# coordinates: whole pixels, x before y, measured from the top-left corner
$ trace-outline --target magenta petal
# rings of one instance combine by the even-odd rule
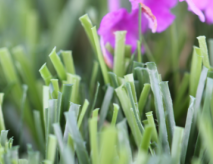
[[[201,10],[204,10],[207,6],[210,1],[213,1],[211,0],[192,0],[195,6]]]
[[[167,8],[163,7],[165,8],[158,8],[158,6],[153,6],[152,8],[153,13],[156,17],[158,25],[157,28],[157,32],[161,32],[167,29],[173,22],[175,18],[176,17],[172,14],[170,12]]]
[[[120,9],[120,0],[108,0],[108,6],[109,12],[112,12]]]
[[[137,41],[139,38],[138,31],[138,11],[136,10],[131,13],[128,13],[126,9],[120,9],[120,10],[113,12],[109,13],[102,19],[98,33],[103,39],[104,44],[105,46],[108,41],[112,46],[114,49],[115,45],[115,37],[114,32],[119,31],[127,31],[126,37],[126,41],[125,43],[132,46],[132,53],[137,47]],[[142,18],[142,32],[146,32],[145,31],[147,28],[147,21],[143,15]]]
[[[213,24],[213,1],[212,0],[210,1],[209,2],[205,10],[206,20],[207,23],[212,24]]]
[[[196,4],[192,1],[194,0],[186,0],[187,3],[190,11],[191,11],[197,15],[198,15],[199,19],[203,22],[205,22],[205,17],[203,13],[199,7],[195,5]],[[179,0],[182,1],[184,0]]]

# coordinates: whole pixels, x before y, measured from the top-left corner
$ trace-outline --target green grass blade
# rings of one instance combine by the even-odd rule
[[[201,53],[203,57],[203,63],[205,67],[209,69],[210,67],[209,58],[207,46],[206,41],[206,37],[204,36],[201,36],[197,37],[199,44],[200,50],[201,48]]]
[[[119,141],[118,139],[119,144],[119,148],[121,153],[125,155],[125,157],[126,161],[124,162],[130,162],[128,163],[132,162],[132,156],[130,142],[128,134],[127,124],[126,120],[122,120],[124,121],[119,122],[116,126],[118,130],[118,135]]]
[[[187,93],[189,85],[190,77],[189,73],[185,73],[181,83],[178,89],[177,95],[174,103],[174,110],[175,108],[174,112],[175,118],[176,120],[180,118],[184,113],[185,112],[186,112],[184,107],[186,106],[184,106],[185,104],[181,102],[186,101],[187,101],[188,104],[188,99],[186,98],[189,98],[185,96],[185,93]]]
[[[96,51],[96,47],[95,42],[93,37],[93,33],[92,33],[91,29],[93,26],[91,21],[87,14],[86,14],[82,16],[78,19],[81,21],[82,26],[83,26],[89,40],[91,45],[92,45],[93,50]]]
[[[113,162],[114,152],[115,154],[115,149],[117,134],[115,127],[108,127],[107,129],[102,132],[101,137],[100,155],[100,164],[109,164]]]
[[[175,160],[175,164],[179,164],[180,162],[181,150],[183,139],[183,137],[184,129],[180,127],[175,127],[174,130],[174,136],[172,142],[172,146],[171,155]]]
[[[111,121],[111,125],[115,126],[116,124],[118,114],[119,110],[119,105],[115,104],[113,104],[114,109],[113,112],[113,116]]]
[[[99,90],[100,84],[101,83],[97,83],[96,90],[94,97],[92,107],[91,105],[91,109],[90,107],[88,111],[87,117],[90,117],[92,112],[93,111],[96,104],[96,102]]]
[[[127,90],[129,98],[130,98],[130,100],[132,107],[131,109],[133,109],[133,111],[135,118],[136,121],[139,129],[142,134],[144,129],[143,126],[140,121],[138,107],[137,109],[137,105],[134,101],[134,100],[131,87],[130,83],[127,82],[126,85]]]
[[[97,108],[93,110],[92,114],[92,118],[97,118],[98,120],[98,114],[100,109],[98,108]]]
[[[117,31],[119,32],[115,32],[115,47],[114,62],[113,71],[117,76],[122,77],[123,77],[125,72],[124,73],[125,69],[124,61],[125,49],[125,43],[126,31]]]
[[[47,160],[51,161],[53,164],[55,160],[56,147],[57,145],[57,140],[55,136],[53,135],[49,135],[48,143],[47,156]]]
[[[67,78],[65,69],[62,63],[60,58],[59,57],[56,53],[56,46],[49,55],[51,61],[58,75],[61,80],[66,80],[66,78]]]
[[[187,153],[189,138],[191,130],[193,116],[194,114],[194,110],[195,98],[191,96],[190,97],[190,104],[188,110],[187,116],[186,123],[184,131],[182,146],[181,153],[181,163],[185,163]]]
[[[57,99],[58,97],[59,88],[58,79],[51,79],[51,83],[53,88],[52,93],[52,97],[53,99]]]
[[[23,130],[22,132],[23,129],[24,119],[26,111],[25,110],[26,97],[27,97],[28,86],[27,85],[23,85],[23,92],[21,102],[21,115],[20,130],[19,143],[22,144],[22,138]]]
[[[148,97],[148,96],[150,92],[150,88],[151,88],[150,84],[144,84],[144,87],[140,95],[139,102],[138,103],[139,113],[140,119],[143,115],[143,113]]]
[[[80,113],[80,115],[78,121],[78,128],[80,129],[84,116],[85,115],[89,105],[89,101],[86,99],[85,99],[82,109]]]
[[[80,101],[79,90],[81,78],[80,76],[67,73],[67,82],[70,84],[72,84],[72,90],[71,97],[70,101],[74,103],[77,103],[77,105]]]
[[[31,101],[36,109],[41,111],[42,107],[41,97],[38,91],[37,87],[36,78],[33,71],[32,64],[30,64],[30,60],[27,59],[27,55],[24,54],[24,51],[22,47],[20,46],[16,46],[18,47],[13,48],[12,52],[15,59],[20,66],[20,68],[23,73],[22,77],[24,81],[28,86],[29,90],[29,97]]]
[[[65,116],[68,124],[68,128],[74,142],[75,147],[76,151],[79,161],[80,164],[90,164],[88,153],[87,154],[86,148],[84,144],[84,142],[80,133],[78,129],[77,122],[76,118],[75,113],[74,111],[70,111],[66,113],[65,112]],[[82,158],[83,157],[85,158]]]
[[[121,104],[122,108],[127,120],[134,137],[136,143],[138,147],[140,146],[142,135],[140,130],[137,124],[137,122],[135,118],[134,114],[131,110],[132,106],[130,100],[126,91],[124,87],[125,86],[121,86],[119,87],[115,90]]]
[[[98,161],[98,149],[97,134],[97,117],[95,117],[89,120],[89,124],[90,138],[91,150],[92,164],[96,164],[100,163]]]
[[[49,86],[49,85],[51,81],[50,80],[52,79],[52,75],[46,65],[46,63],[44,64],[43,65],[40,69],[39,71],[41,75],[44,80],[46,85]]]
[[[163,96],[163,100],[166,114],[166,122],[168,129],[168,134],[169,142],[171,145],[172,141],[174,132],[175,125],[176,126],[173,110],[173,106],[171,96],[169,89],[168,82],[162,82],[160,83]]]
[[[3,93],[0,93],[0,131],[5,130],[6,130],[5,127],[4,118],[2,110],[3,99],[4,95]]]
[[[46,110],[49,106],[49,87],[47,86],[43,86],[43,116],[44,124],[46,124]]]
[[[92,74],[90,82],[90,89],[89,87],[90,94],[91,99],[94,92],[96,81],[98,74],[99,65],[97,61],[94,61],[93,64]]]
[[[199,81],[199,79],[202,69],[202,64],[203,56],[201,54],[201,49],[196,47],[194,47],[193,54],[192,62],[191,66],[190,81],[190,95],[195,96],[196,94],[197,89]]]
[[[62,51],[62,55],[65,66],[67,72],[71,74],[75,74],[75,70],[74,63],[72,55],[72,51]]]
[[[148,124],[147,122],[148,125],[153,127],[152,138],[152,140],[156,143],[158,143],[158,139],[159,141],[156,127],[154,120],[154,118],[152,112],[153,111],[146,113],[147,120]]]
[[[142,63],[142,59],[141,48],[141,42],[139,41],[137,41],[137,52],[138,62]]]
[[[134,99],[134,103],[137,104],[137,96],[135,87],[133,74],[129,74],[125,76],[124,77],[125,80],[127,83],[128,81],[131,87],[131,91]]]
[[[118,78],[116,74],[112,72],[109,72],[109,74],[111,81],[113,87],[115,88],[119,87],[118,80]]]
[[[61,125],[65,124],[64,123],[63,119],[62,118],[64,112],[68,111],[70,104],[71,95],[72,89],[72,84],[63,84],[62,95],[61,110],[59,111],[61,111],[60,115],[60,119],[62,124]]]
[[[159,132],[162,137],[162,143],[161,143],[163,147],[165,153],[170,154],[170,149],[168,140],[167,127],[166,129],[165,117],[163,104],[163,100],[160,86],[158,76],[158,72],[155,64],[150,62],[151,63],[147,63],[148,70],[150,78],[151,87],[154,95],[155,101],[155,109],[157,117],[159,124]]]
[[[213,39],[210,39],[208,40],[210,52],[210,64],[212,67],[213,63]]]
[[[103,125],[105,119],[107,115],[111,101],[113,96],[114,90],[115,89],[110,86],[109,85],[105,94],[103,102],[101,108],[100,113],[99,124],[98,126],[100,130]]]
[[[91,28],[92,30],[92,32],[95,44],[96,51],[98,59],[101,69],[104,79],[105,84],[109,84],[110,82],[108,74],[108,71],[105,63],[104,60],[103,56],[101,51],[100,44],[97,32],[96,27]]]
[[[44,135],[42,127],[42,124],[41,119],[42,121],[40,114],[40,112],[38,111],[33,111],[35,125],[37,137],[39,140],[39,144],[41,148],[42,153],[44,153],[45,143],[44,139]]]
[[[196,94],[195,110],[195,117],[196,119],[197,115],[199,109],[201,105],[202,98],[203,92],[205,86],[205,82],[207,77],[208,69],[205,67],[203,67],[203,70],[202,70],[199,82],[198,87]]]
[[[141,143],[140,150],[141,151],[147,152],[150,145],[151,138],[153,130],[153,126],[149,125],[145,127]]]
[[[213,146],[212,148],[213,143],[213,139],[212,141],[213,135],[212,124],[210,119],[208,118],[210,117],[200,116],[199,115],[198,124],[198,125],[200,132],[203,144],[207,151],[206,150],[209,160],[210,158],[210,163],[212,163],[213,159],[212,153],[213,151]]]

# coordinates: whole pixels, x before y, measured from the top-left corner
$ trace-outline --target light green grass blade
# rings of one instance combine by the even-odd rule
[[[153,128],[152,136],[152,140],[156,143],[158,143],[158,139],[159,141],[156,127],[154,120],[154,118],[152,112],[153,111],[146,113],[147,121],[147,125],[154,127]]]
[[[66,80],[67,78],[65,69],[62,63],[60,58],[59,57],[56,53],[56,46],[49,55],[51,61],[58,75],[61,80]]]
[[[123,121],[119,122],[116,126],[118,130],[118,135],[119,141],[118,139],[120,152],[126,157],[122,157],[125,158],[120,160],[123,161],[125,159],[125,162],[129,163],[132,162],[132,152],[130,144],[129,135],[128,137],[127,121],[124,119]]]
[[[98,37],[98,36],[97,32],[96,27],[92,27],[94,28],[91,28],[95,44],[96,51],[98,59],[101,69],[104,79],[105,84],[109,84],[110,82],[109,78],[108,73],[107,67],[104,61],[104,59],[101,51],[100,44]]]
[[[53,135],[49,135],[48,143],[47,156],[47,160],[48,160],[53,163],[54,163],[55,159],[56,148],[57,144],[57,140],[55,136]]]
[[[190,81],[190,95],[195,96],[196,94],[197,89],[199,81],[200,76],[202,69],[202,64],[203,56],[201,54],[201,49],[196,47],[194,47],[193,54],[192,62],[191,66]]]
[[[113,71],[117,76],[122,77],[123,77],[125,72],[124,73],[125,69],[124,61],[125,49],[125,43],[126,31],[118,31],[116,32],[115,33],[115,47],[114,62]]]
[[[141,151],[147,152],[150,145],[151,138],[153,130],[153,126],[149,125],[147,125],[144,130],[144,131],[141,143],[140,150]]]
[[[199,44],[199,46],[201,50],[201,54],[203,57],[203,63],[205,67],[209,69],[210,67],[209,58],[207,46],[206,41],[206,37],[204,36],[201,36],[197,37]]]
[[[19,113],[21,108],[21,103],[20,98],[22,94],[23,94],[21,85],[18,78],[11,56],[7,48],[1,48],[0,51],[0,62],[3,70],[2,70],[7,81],[7,83],[14,83],[13,89],[12,92],[12,96],[15,103],[18,107]],[[29,109],[29,105],[27,101],[26,103],[26,107],[25,114],[24,120],[25,119],[29,127],[33,130],[33,123],[32,114]]]
[[[171,155],[175,160],[175,164],[179,164],[180,163],[180,159],[182,147],[183,137],[184,129],[180,127],[176,127],[175,125],[174,132],[174,136],[172,142],[172,146]]]
[[[82,109],[80,113],[80,115],[78,121],[78,128],[80,129],[82,122],[87,110],[89,105],[89,101],[86,99],[85,99]]]
[[[98,144],[97,140],[98,142],[97,129],[97,119],[99,118],[95,117],[89,120],[89,124],[90,138],[91,150],[92,164],[97,164],[99,163],[98,160],[99,159],[98,156],[99,158],[98,153],[99,153],[98,148]]]
[[[149,85],[151,84],[144,84],[144,87],[140,95],[139,102],[138,101],[139,115],[140,119],[143,115],[143,112],[147,101],[151,86]]]
[[[41,75],[44,80],[46,85],[49,86],[50,83],[52,78],[52,75],[46,65],[46,63],[44,64],[43,65],[40,69],[39,71]]]
[[[103,131],[101,135],[101,139],[100,154],[100,164],[108,164],[113,162],[114,155],[115,153],[115,149],[117,134],[115,127],[109,127]]]
[[[52,89],[52,97],[53,99],[57,99],[58,97],[59,88],[58,79],[51,79]]]
[[[77,103],[77,105],[80,101],[79,89],[80,85],[81,78],[80,76],[67,73],[67,82],[70,84],[72,84],[72,90],[71,97],[70,101],[74,103]]]
[[[137,52],[138,62],[142,63],[142,59],[141,48],[141,42],[139,41],[137,41]]]
[[[114,107],[112,120],[111,121],[111,125],[114,126],[116,125],[117,118],[119,110],[119,105],[118,105],[114,103],[113,106]]]
[[[61,52],[65,66],[67,73],[74,74],[75,74],[75,70],[74,63],[72,55],[72,51],[63,51]]]
[[[82,26],[83,26],[89,40],[92,47],[94,51],[96,51],[96,47],[95,42],[93,36],[92,30],[91,29],[93,26],[91,21],[87,14],[86,14],[82,16],[78,19],[81,21]]]
[[[134,99],[134,103],[137,104],[137,100],[136,88],[135,87],[133,74],[129,74],[125,76],[124,77],[125,81],[129,83],[131,87],[131,91]],[[137,106],[139,105],[135,105]]]
[[[130,100],[126,91],[124,87],[125,86],[121,86],[117,88],[115,89],[117,90],[115,90],[120,102],[125,115],[129,125],[134,137],[136,143],[138,147],[140,146],[142,135],[140,130],[137,124],[137,122],[135,118],[134,113],[130,110],[132,110],[132,106]]]
[[[135,118],[136,121],[139,129],[142,135],[144,129],[143,126],[140,121],[138,107],[137,109],[137,105],[134,101],[133,95],[132,92],[130,83],[127,82],[126,85],[126,87],[128,94],[131,104],[132,107],[130,108],[134,110],[133,111]]]

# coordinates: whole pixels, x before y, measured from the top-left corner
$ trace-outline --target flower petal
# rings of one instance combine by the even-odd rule
[[[120,9],[120,0],[108,0],[108,6],[109,12],[112,12]]]
[[[187,3],[190,11],[191,11],[197,15],[198,15],[199,19],[203,22],[205,22],[205,17],[203,13],[199,7],[195,5],[194,1],[192,0],[185,0]],[[179,0],[182,1],[184,0]]]

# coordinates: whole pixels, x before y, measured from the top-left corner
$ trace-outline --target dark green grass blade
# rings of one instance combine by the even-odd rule
[[[114,88],[113,88],[109,86],[108,86],[107,90],[105,94],[103,102],[101,108],[99,122],[99,129],[101,129],[101,127],[102,127],[107,115],[107,113],[109,109],[110,104],[114,93]]]

